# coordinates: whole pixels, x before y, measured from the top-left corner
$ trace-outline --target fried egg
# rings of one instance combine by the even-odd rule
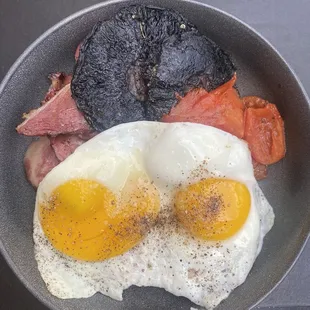
[[[250,153],[246,143],[230,134],[215,128],[198,124],[184,123],[168,124],[144,121],[119,125],[98,135],[81,146],[70,156],[51,171],[44,179],[38,188],[34,216],[34,233],[35,255],[41,275],[51,293],[60,298],[87,298],[98,292],[121,301],[123,291],[132,285],[160,287],[177,296],[183,296],[200,306],[213,309],[238,286],[244,282],[262,246],[264,236],[273,226],[274,216],[272,208],[259,188],[254,177]]]

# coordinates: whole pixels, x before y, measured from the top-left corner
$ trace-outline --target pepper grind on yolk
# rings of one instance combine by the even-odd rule
[[[59,186],[53,191],[48,200],[40,204],[40,221],[45,234],[54,247],[61,252],[76,259],[91,261],[99,261],[119,255],[127,251],[139,243],[150,228],[154,224],[160,208],[159,195],[155,187],[146,180],[142,179],[137,179],[118,197],[111,191],[103,185],[96,181],[83,179],[74,179]]]
[[[210,178],[188,186],[177,193],[175,199],[175,213],[178,220],[192,235],[207,240],[212,240],[216,241],[226,239],[238,232],[245,222],[249,213],[251,202],[250,194],[246,186],[239,182],[231,180]]]

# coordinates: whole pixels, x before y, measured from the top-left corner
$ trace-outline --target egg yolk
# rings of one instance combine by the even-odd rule
[[[155,222],[160,208],[160,203],[158,191],[149,181],[142,178],[138,178],[133,182],[128,183],[120,195],[116,195],[110,190],[99,182],[93,180],[79,179],[71,180],[57,187],[46,201],[39,205],[39,214],[41,225],[45,234],[53,246],[61,252],[76,259],[91,261],[99,261],[119,255],[127,251],[139,243]]]
[[[205,240],[212,240],[216,241],[226,239],[238,232],[245,222],[249,213],[251,202],[250,193],[245,185],[234,180],[210,178],[191,185],[177,192],[175,199],[175,213],[178,220],[192,235]]]

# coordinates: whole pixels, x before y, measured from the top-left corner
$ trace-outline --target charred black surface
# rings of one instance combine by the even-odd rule
[[[209,90],[216,88],[230,79],[233,75],[235,69],[228,55],[223,52],[214,42],[199,34],[195,26],[190,23],[182,16],[174,11],[140,6],[133,6],[120,10],[116,16],[110,20],[98,23],[82,44],[79,58],[76,64],[71,87],[73,96],[88,122],[95,129],[101,131],[121,123],[146,119],[151,120],[159,120],[164,114],[168,113],[177,100],[176,93],[183,95],[190,89],[194,87],[203,87]]]

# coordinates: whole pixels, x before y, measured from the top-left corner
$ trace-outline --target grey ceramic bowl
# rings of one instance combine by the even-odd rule
[[[281,280],[297,257],[308,235],[310,224],[310,168],[307,156],[310,152],[310,121],[309,101],[298,79],[275,49],[252,29],[233,17],[213,8],[193,1],[167,0],[142,1],[155,6],[172,8],[178,10],[199,27],[199,29],[231,54],[238,69],[238,85],[241,95],[257,95],[276,103],[285,120],[287,143],[287,154],[284,160],[270,168],[268,178],[260,184],[265,194],[274,208],[276,216],[275,225],[265,239],[262,251],[245,283],[234,291],[219,307],[219,309],[247,309],[255,304]],[[25,179],[22,161],[25,151],[31,139],[16,135],[15,126],[20,122],[22,113],[38,106],[49,84],[47,77],[48,73],[60,70],[69,72],[73,69],[75,48],[98,20],[107,19],[121,7],[138,1],[109,1],[84,10],[66,19],[49,30],[30,46],[13,66],[0,86],[0,159],[1,163],[0,178],[0,248],[11,267],[29,290],[51,309],[105,309],[109,310],[170,309],[189,309],[192,304],[187,299],[173,296],[161,289],[132,287],[124,292],[124,302],[118,302],[99,294],[87,299],[63,300],[55,298],[49,294],[38,272],[34,258],[32,234],[32,220],[35,197],[35,192]]]

